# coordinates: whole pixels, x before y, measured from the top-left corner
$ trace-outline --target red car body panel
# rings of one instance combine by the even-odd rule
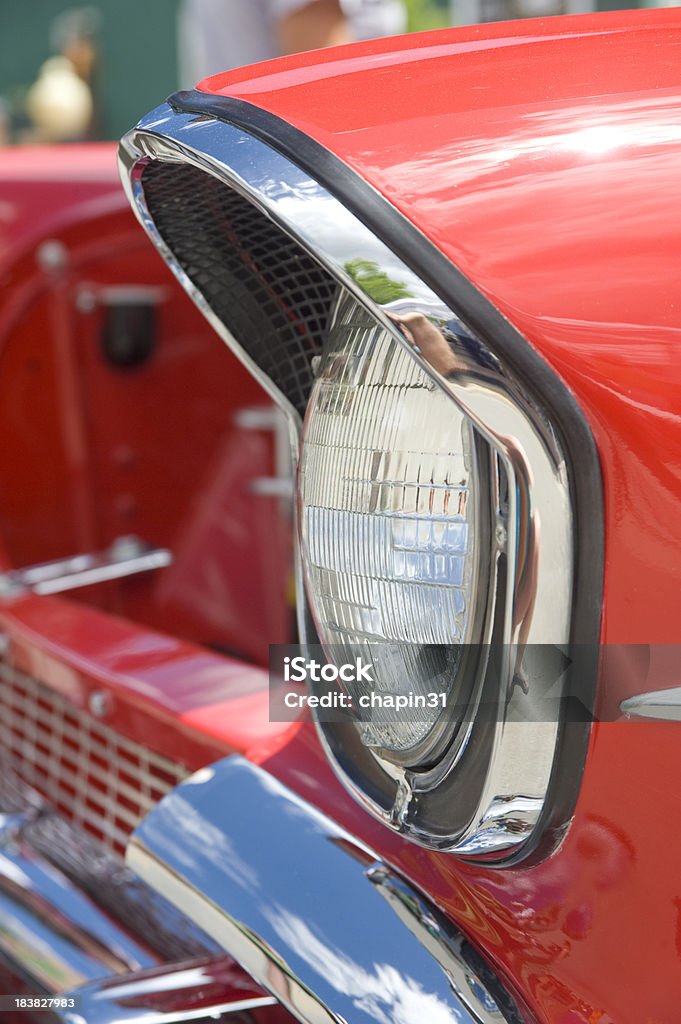
[[[91,209],[124,208],[117,175],[114,147],[107,143],[56,147],[9,147],[4,149],[0,163],[0,266],[4,269],[17,259],[21,252],[51,231],[73,220],[84,220]]]
[[[63,598],[30,596],[0,611],[0,627],[11,644],[13,666],[67,698],[74,706],[87,710],[93,693],[106,694],[104,722],[124,736],[193,771],[229,753],[246,753],[251,747],[293,731],[298,726],[268,722],[268,676],[266,670],[163,633],[145,629],[129,621]]]
[[[680,638],[676,602],[681,575],[678,535],[666,525],[674,522],[681,484],[672,467],[681,441],[678,400],[681,366],[671,357],[681,329],[678,283],[681,235],[670,205],[678,194],[681,145],[681,13],[676,9],[557,19],[485,26],[378,41],[369,48],[324,51],[232,72],[203,81],[198,88],[247,100],[297,126],[344,160],[418,226],[520,330],[571,387],[588,418],[601,452],[606,500],[606,585],[603,640],[609,643],[676,643]],[[646,595],[642,602],[639,586],[645,573]]]
[[[237,421],[240,409],[268,410],[272,403],[252,377],[230,354],[191,303],[139,228],[121,190],[113,145],[107,145],[7,150],[0,161],[0,430],[5,442],[0,448],[0,569],[15,568],[107,547],[116,537],[130,533],[173,550],[174,564],[163,571],[91,586],[63,596],[0,600],[0,630],[9,664],[88,713],[94,692],[104,708],[101,723],[189,771],[290,731],[292,726],[269,722],[266,664],[269,639],[289,640],[292,615],[286,592],[290,565],[290,528],[276,498],[252,494],[252,480],[276,472],[272,432],[246,429]],[[156,347],[151,359],[133,369],[114,369],[101,354],[101,338],[109,299],[140,288],[157,297]],[[246,664],[228,653],[237,652],[256,664]]]
[[[0,313],[0,431],[13,442],[0,450],[0,540],[8,564],[17,567],[107,547],[116,537],[135,533],[154,545],[173,547],[174,563],[165,571],[87,589],[84,600],[136,621],[266,663],[268,639],[289,640],[292,615],[286,595],[290,564],[290,529],[274,498],[252,494],[252,480],[275,474],[272,432],[245,428],[238,420],[239,409],[270,409],[269,399],[247,371],[233,359],[191,303],[137,225],[120,188],[113,145],[9,152],[0,165],[3,222],[0,231],[0,273],[4,285]],[[146,290],[154,302],[156,347],[150,358],[134,369],[114,368],[102,355],[101,344],[109,304]],[[49,265],[56,252],[64,267]]]
[[[570,387],[589,420],[600,454],[605,490],[605,595],[601,637],[606,644],[675,644],[679,638],[681,451],[680,273],[681,235],[676,208],[681,172],[681,12],[658,10],[478,27],[387,41],[264,64],[205,80],[199,89],[246,100],[295,125],[345,161],[415,223],[527,338]],[[674,724],[611,723],[595,726],[574,822],[558,852],[539,865],[491,872],[407,844],[370,822],[332,782],[313,734],[303,730],[284,750],[260,756],[267,768],[361,835],[435,898],[520,988],[541,1021],[553,1024],[661,1024],[678,1020],[681,955],[680,841],[672,822],[680,736]],[[641,687],[641,679],[627,677],[627,662],[606,656],[600,698],[610,704]],[[648,677],[645,689],[679,684],[661,663]]]

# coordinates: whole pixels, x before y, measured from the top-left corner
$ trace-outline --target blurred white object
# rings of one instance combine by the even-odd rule
[[[67,141],[81,138],[86,132],[93,114],[93,100],[89,87],[77,74],[69,60],[61,55],[49,59],[42,65],[38,79],[28,92],[26,108],[41,137],[48,141]]]
[[[385,36],[400,34],[406,31],[406,13],[402,0],[341,0],[341,6],[348,20],[351,36],[356,41]]]
[[[178,32],[180,77],[183,87],[191,88],[201,79],[233,68],[270,59],[280,55],[277,34],[277,24],[279,20],[316,2],[316,0],[183,0],[179,12]],[[406,16],[402,0],[338,0],[347,21],[349,34],[356,40],[398,34],[406,30]]]

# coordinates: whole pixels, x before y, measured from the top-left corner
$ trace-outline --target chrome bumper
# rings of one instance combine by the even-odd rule
[[[59,993],[91,979],[113,974],[122,974],[159,963],[159,957],[120,926],[76,883],[54,863],[49,861],[32,834],[43,817],[49,813],[40,799],[27,787],[3,773],[0,791],[0,954],[7,964],[18,968],[35,988],[49,994]]]
[[[39,1020],[67,1020],[73,1024],[183,1024],[195,1020],[217,1019],[261,1024],[270,1023],[269,1009],[276,1006],[276,1000],[262,991],[195,926],[135,876],[117,857],[53,811],[45,801],[3,765],[0,769],[0,962],[35,996],[58,996],[67,1003],[77,994],[78,1011],[63,1008],[37,1014]],[[7,993],[1,992],[0,1019],[8,1005]]]
[[[374,853],[268,774],[239,757],[231,757],[197,773],[164,798],[137,829],[129,845],[127,860],[137,873],[205,931],[265,989],[304,1024],[374,1024],[390,1022],[448,1024],[519,1024],[530,1019],[460,932],[418,892],[377,859]],[[79,1015],[67,1020],[88,1020],[86,998]]]
[[[127,861],[148,885],[118,864],[118,875],[93,842],[60,819],[24,786],[0,783],[0,898],[0,957],[29,976],[37,991],[65,995],[73,1004],[52,1013],[61,1024],[176,1024],[209,1018],[265,1024],[288,1019],[288,1011],[305,1024],[502,1024],[521,1024],[531,1019],[460,932],[423,896],[378,859],[374,853],[268,774],[243,759],[234,756],[196,774],[167,796],[144,820],[131,841]],[[103,857],[95,884],[85,870],[95,855]]]
[[[269,1011],[276,1007],[277,1000],[259,990],[231,961],[225,959],[176,965],[119,978],[112,978],[83,988],[74,993],[77,1009],[60,1011],[59,1020],[66,1024],[190,1024],[193,1020],[205,1024],[209,1020],[222,1021],[226,1024],[275,1024]]]

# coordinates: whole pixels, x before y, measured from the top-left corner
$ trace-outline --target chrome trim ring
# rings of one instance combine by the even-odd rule
[[[387,824],[424,845],[493,863],[529,848],[543,816],[560,732],[560,720],[543,717],[538,707],[542,665],[524,664],[523,687],[516,686],[521,656],[550,644],[565,650],[569,644],[573,590],[574,524],[566,460],[548,416],[490,348],[475,339],[481,355],[448,362],[407,337],[402,325],[434,329],[441,337],[445,325],[461,321],[419,277],[326,189],[292,161],[246,131],[209,115],[178,112],[166,103],[155,110],[124,138],[120,151],[121,172],[126,192],[144,228],[187,291],[218,333],[287,413],[294,461],[298,455],[301,419],[284,394],[269,380],[210,307],[160,235],[147,208],[141,176],[149,161],[192,164],[243,196],[315,259],[382,324],[470,419],[512,481],[506,518],[499,526],[494,558],[506,560],[505,589],[497,601],[504,655],[502,685],[487,694],[493,707],[483,723],[473,723],[466,783],[461,764],[445,759],[430,772],[418,773],[365,757],[363,771],[380,775],[381,799],[367,794],[371,788],[352,766],[341,741],[331,726],[319,725],[321,738],[337,774],[359,801]],[[412,297],[399,313],[379,307],[345,269],[348,261],[359,256],[372,262],[406,285]],[[438,830],[433,827],[433,816],[455,806],[457,819]],[[551,691],[560,705],[568,684],[563,677]],[[301,632],[304,638],[309,623],[303,601],[299,601]],[[475,752],[484,748],[489,754],[486,764]],[[514,538],[524,536],[522,557]],[[299,596],[304,593],[298,570]]]

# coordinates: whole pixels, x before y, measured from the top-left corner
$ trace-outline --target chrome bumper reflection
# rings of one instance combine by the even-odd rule
[[[213,957],[221,952],[215,944],[125,868],[120,860],[72,823],[60,817],[36,792],[20,780],[4,762],[0,762],[0,962],[24,979],[34,993],[55,995],[104,977],[129,975],[171,961]]]
[[[515,1024],[529,1019],[457,929],[420,894],[378,860],[371,851],[268,774],[239,757],[231,757],[197,773],[161,801],[136,830],[128,848],[127,862],[153,887],[189,916],[304,1024],[365,1024],[392,1021],[402,1024]]]
[[[123,974],[157,962],[152,953],[139,944],[60,871],[43,857],[23,834],[22,827],[26,819],[22,814],[0,814],[0,954],[9,964],[16,965],[40,990],[52,994],[104,975]]]
[[[204,1024],[209,1020],[232,1021],[236,1024],[274,1024],[275,1019],[267,1011],[276,1005],[276,1000],[257,989],[232,962],[224,958],[171,965],[92,983],[67,996],[74,999],[77,1009],[63,1010],[56,1015],[61,1024],[190,1024],[193,1020]]]

